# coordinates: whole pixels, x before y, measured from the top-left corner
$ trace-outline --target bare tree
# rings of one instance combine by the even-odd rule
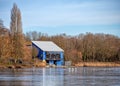
[[[4,25],[3,26],[3,21],[4,20],[0,19],[0,27],[1,29]]]
[[[6,60],[9,56],[10,58],[10,43],[9,30],[8,29],[4,27],[3,21],[0,19],[0,61],[2,62],[6,61],[4,62],[8,61]]]
[[[22,34],[22,25],[21,18],[21,14],[20,10],[14,2],[13,7],[11,11],[11,21],[10,26],[11,34],[13,35],[17,33]]]
[[[22,25],[21,18],[21,14],[20,10],[14,2],[13,7],[11,11],[11,23],[10,23],[11,37],[12,47],[11,52],[12,50],[11,55],[14,59],[15,57],[15,61],[16,60],[20,58],[23,58],[24,54],[23,55],[24,50],[23,52],[24,41],[22,31]]]

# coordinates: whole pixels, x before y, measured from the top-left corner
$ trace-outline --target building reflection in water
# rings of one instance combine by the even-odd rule
[[[43,86],[64,86],[64,69],[62,68],[43,68]]]

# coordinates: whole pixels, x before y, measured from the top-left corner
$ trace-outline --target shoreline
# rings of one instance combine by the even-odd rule
[[[79,63],[69,66],[58,66],[59,67],[65,68],[70,67],[120,67],[120,62],[116,63],[117,62],[79,62]],[[31,68],[35,67],[36,68],[44,68],[44,67],[48,68],[51,67],[56,68],[58,67],[56,66],[42,65],[44,64],[40,65],[36,65],[28,64],[24,65],[20,64],[22,65],[18,64],[13,65],[15,64],[8,65],[6,64],[0,64],[0,69],[18,69]]]
[[[76,67],[120,67],[120,62],[78,62],[80,63],[75,64]]]

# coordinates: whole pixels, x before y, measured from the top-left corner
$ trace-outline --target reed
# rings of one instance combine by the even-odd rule
[[[84,67],[120,67],[120,63],[112,62],[80,62],[74,65],[80,67],[86,66]]]

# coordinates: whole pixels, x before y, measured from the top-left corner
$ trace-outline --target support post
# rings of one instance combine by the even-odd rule
[[[43,61],[45,61],[46,57],[45,51],[43,51]]]
[[[63,59],[63,52],[60,52],[60,58]]]
[[[64,61],[63,52],[60,52],[60,59],[61,60],[57,61],[57,66],[61,66],[64,65]]]

